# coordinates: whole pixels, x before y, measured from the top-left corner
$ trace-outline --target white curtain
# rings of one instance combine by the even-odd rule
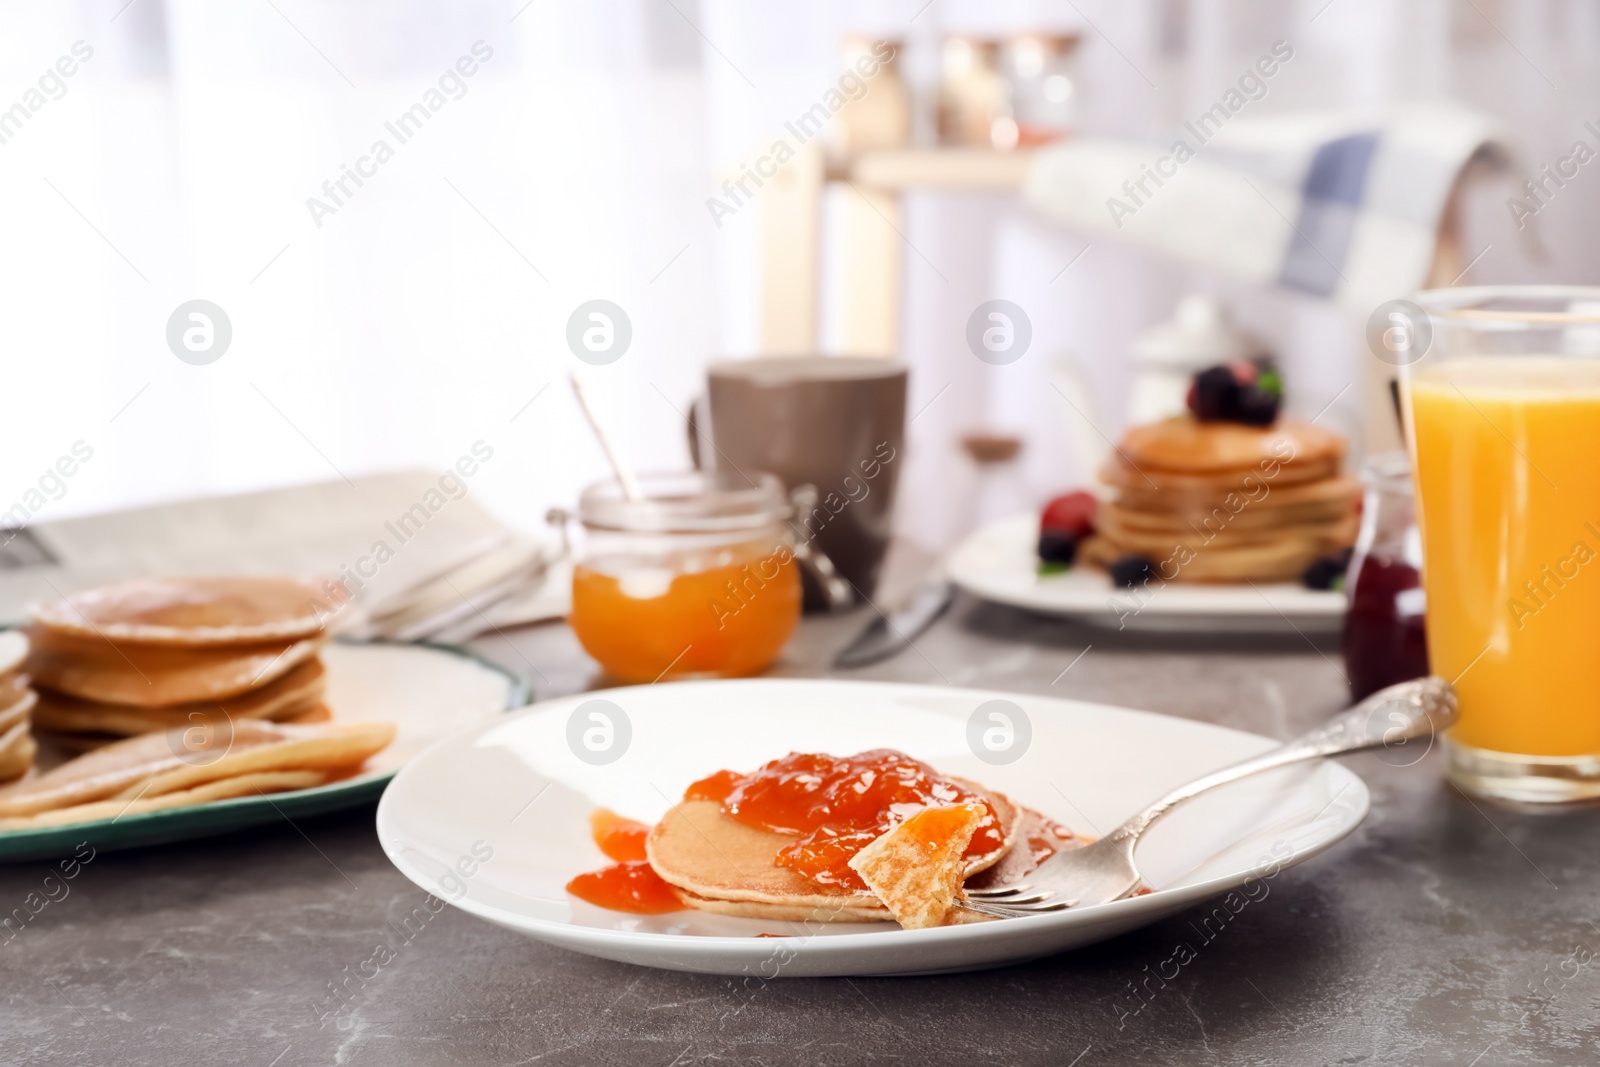
[[[667,5],[641,2],[522,3],[142,0],[54,8],[17,3],[4,8],[4,83],[13,99],[80,39],[94,50],[60,100],[52,100],[0,149],[0,183],[7,207],[0,342],[8,383],[0,491],[8,505],[78,438],[95,454],[39,519],[192,494],[249,489],[410,465],[446,466],[482,438],[496,450],[473,487],[494,510],[526,527],[601,471],[599,456],[576,415],[564,378],[575,362],[564,341],[567,316],[586,299],[611,299],[631,316],[635,341],[624,359],[601,371],[628,448],[648,467],[686,463],[682,420],[665,399],[686,396],[717,336],[711,241],[700,225],[707,164],[699,37]],[[213,300],[232,320],[232,347],[207,367],[182,364],[165,344],[166,319],[181,302]],[[441,86],[443,105],[404,143],[386,126]],[[335,199],[323,190],[348,168],[376,172]],[[393,149],[392,159],[362,163],[380,139]],[[307,209],[313,196],[334,211]]]
[[[96,0],[48,6],[17,1],[0,6],[0,113],[20,102],[27,111],[0,144],[0,192],[8,213],[0,253],[0,360],[7,385],[0,427],[0,512],[19,499],[80,439],[95,453],[36,514],[40,520],[200,493],[235,491],[410,465],[445,466],[481,438],[496,449],[472,490],[509,521],[528,527],[604,469],[567,391],[566,319],[581,302],[606,298],[629,314],[634,341],[617,363],[586,370],[641,468],[686,465],[682,419],[711,357],[754,352],[758,338],[757,213],[742,212],[719,229],[704,206],[726,168],[839,76],[839,34],[853,29],[906,39],[906,76],[926,92],[944,32],[1068,28],[1082,31],[1084,126],[1095,133],[1163,138],[1278,38],[1292,42],[1298,57],[1258,106],[1261,113],[1452,96],[1508,118],[1529,168],[1561,157],[1594,113],[1600,15],[1584,0],[1304,0],[1129,0],[810,3],[739,0],[251,0]],[[1090,384],[1096,425],[1120,432],[1130,342],[1190,290],[1219,294],[1284,357],[1294,406],[1312,413],[1333,398],[1363,354],[1357,324],[1303,297],[1256,291],[1041,225],[1000,194],[915,194],[907,200],[903,358],[912,367],[912,428],[900,524],[904,534],[939,548],[1005,508],[1026,506],[1082,478],[1077,417],[1049,385],[1053,360],[1072,359]],[[1509,222],[1510,182],[1482,189],[1468,206],[1469,281],[1596,280],[1600,174],[1583,172],[1539,216],[1543,260]],[[1006,368],[977,363],[963,342],[967,314],[993,296],[1039,308],[1030,355]],[[232,347],[207,367],[181,363],[166,346],[168,316],[194,298],[216,302],[232,320]],[[1017,431],[1028,443],[1010,479],[979,492],[955,439],[967,430]],[[387,127],[432,92],[443,102],[403,144]],[[1327,417],[1353,432],[1361,416],[1353,390]],[[69,76],[48,76],[80,40],[94,53]],[[370,173],[331,202],[346,167]],[[393,158],[363,163],[383,139]]]

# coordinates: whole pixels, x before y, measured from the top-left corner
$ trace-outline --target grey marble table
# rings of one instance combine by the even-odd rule
[[[423,897],[384,860],[367,809],[174,846],[97,856],[57,899],[0,948],[0,1064],[250,1064],[639,1064],[743,1063],[1160,1064],[1594,1064],[1600,1055],[1600,812],[1533,817],[1473,804],[1444,786],[1437,753],[1405,769],[1368,755],[1349,761],[1373,790],[1373,811],[1361,828],[1333,850],[1276,878],[1269,896],[1241,914],[1170,981],[1146,980],[1179,942],[1198,942],[1185,915],[1084,950],[994,972],[910,979],[778,980],[750,995],[729,979],[633,968],[551,949],[447,908],[407,940],[338,1021],[318,1020],[334,980],[363,959]],[[990,687],[1132,705],[1286,738],[1336,709],[1344,693],[1335,650],[1295,636],[1182,638],[1117,635],[963,600],[908,653],[851,676]],[[562,624],[532,627],[479,643],[484,653],[530,676],[542,696],[593,686],[593,668]],[[866,617],[807,620],[776,674],[816,676]],[[0,906],[8,911],[41,885],[45,864],[0,866]]]

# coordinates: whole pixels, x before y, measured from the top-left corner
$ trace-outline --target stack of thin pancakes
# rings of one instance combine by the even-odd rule
[[[285,577],[145,578],[93,589],[33,609],[29,632],[31,647],[26,664],[40,693],[33,724],[69,750],[82,751],[128,736],[179,729],[193,739],[224,732],[240,720],[306,723],[324,721],[331,716],[324,703],[325,671],[318,657],[323,637],[323,601],[311,586]]]
[[[1347,442],[1340,435],[1310,424],[1285,419],[1268,428],[1229,422],[1202,422],[1185,415],[1130,430],[1100,476],[1115,494],[1095,512],[1096,533],[1080,547],[1086,561],[1108,567],[1125,556],[1148,557],[1161,581],[1220,582],[1297,580],[1313,561],[1353,542],[1358,526],[1359,483],[1340,472]]]
[[[951,780],[987,801],[997,816],[1005,838],[1001,848],[978,856],[962,857],[977,820],[946,832],[964,833],[942,850],[930,850],[925,842],[901,841],[916,829],[916,815],[878,839],[851,863],[872,889],[820,884],[775,862],[779,852],[795,840],[795,836],[755,828],[729,817],[715,800],[686,799],[671,809],[651,831],[646,848],[649,864],[687,906],[720,914],[790,921],[899,921],[904,925],[936,925],[979,920],[978,915],[950,909],[951,894],[964,884],[969,887],[1012,884],[1036,866],[1034,848],[1043,845],[1053,852],[1079,843],[1045,817],[971,781]],[[948,873],[930,867],[936,851],[954,863]],[[942,897],[934,907],[928,897]]]
[[[30,715],[37,702],[37,695],[30,686],[30,679],[23,669],[28,650],[28,640],[19,631],[0,632],[0,783],[24,774],[32,765],[37,746],[31,732]]]
[[[373,722],[293,726],[244,719],[226,733],[197,737],[180,730],[128,738],[106,745],[0,791],[0,829],[22,829],[120,817],[238,797],[309,788],[355,773],[365,760],[388,745],[395,735],[394,724]]]

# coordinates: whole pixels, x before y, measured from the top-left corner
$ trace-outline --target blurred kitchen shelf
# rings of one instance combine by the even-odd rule
[[[955,148],[907,149],[878,150],[864,153],[848,161],[839,170],[830,170],[828,180],[847,180],[863,186],[889,191],[930,188],[941,189],[991,189],[1014,190],[1022,185],[1036,153],[1030,149],[1007,151]]]
[[[836,260],[843,267],[842,350],[856,354],[891,356],[898,354],[905,247],[902,195],[910,190],[991,191],[1013,194],[1021,189],[1037,152],[1034,148],[1003,151],[972,148],[889,148],[868,150],[841,161],[828,161],[819,143],[807,144],[764,185],[762,197],[761,351],[773,355],[817,352],[821,261],[822,201],[830,184],[854,191],[838,199],[835,238],[845,245]]]

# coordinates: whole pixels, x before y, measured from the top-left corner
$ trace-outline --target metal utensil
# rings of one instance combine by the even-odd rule
[[[582,410],[628,500],[636,503],[644,501],[643,491],[634,473],[623,457],[608,429],[600,419],[591,403],[582,380],[574,373],[569,376],[570,384]]]
[[[1181,804],[1209,790],[1258,773],[1309,760],[1409,742],[1448,728],[1456,720],[1457,698],[1449,683],[1435,676],[1394,685],[1376,693],[1307,734],[1267,752],[1196,779],[1166,794],[1093,844],[1057,853],[1035,870],[1023,884],[969,891],[959,906],[984,915],[1013,918],[1109,902],[1131,893],[1142,879],[1134,860],[1135,846],[1153,823]]]
[[[830,558],[805,533],[803,524],[790,521],[796,535],[793,548],[795,559],[813,578],[821,589],[830,612],[843,611],[854,603],[854,592],[849,581],[840,574]],[[801,484],[790,491],[790,501],[797,516],[807,515],[817,504],[819,494],[813,485]]]
[[[836,656],[832,665],[836,668],[859,668],[889,659],[904,650],[948,608],[953,598],[953,586],[947,581],[939,579],[922,583],[914,591],[908,604],[901,609],[878,615]]]

